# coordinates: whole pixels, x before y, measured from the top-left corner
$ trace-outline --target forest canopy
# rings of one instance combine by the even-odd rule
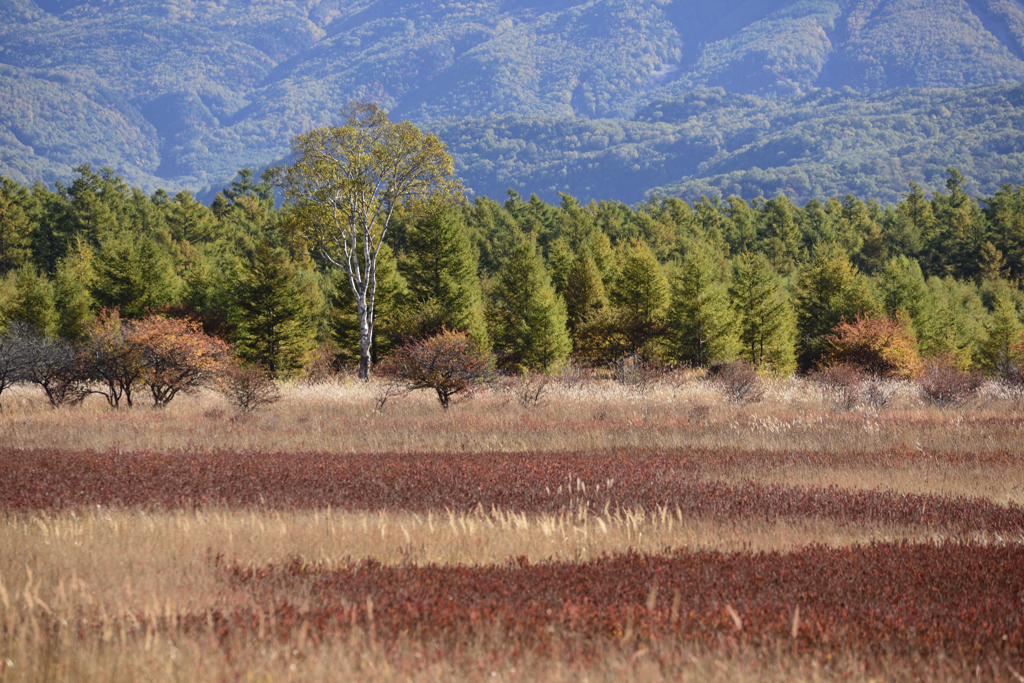
[[[972,197],[967,176],[950,166],[941,191],[930,195],[911,182],[895,204],[865,201],[853,195],[798,203],[783,195],[768,198],[704,197],[694,203],[658,196],[632,206],[614,201],[582,203],[564,192],[556,204],[509,190],[503,203],[484,196],[422,217],[399,210],[378,258],[375,334],[371,354],[375,364],[403,345],[441,333],[464,333],[478,351],[494,351],[499,368],[508,372],[554,372],[568,362],[602,368],[628,357],[699,367],[740,359],[767,372],[813,371],[841,358],[855,358],[903,377],[919,371],[923,358],[990,373],[1024,368],[1024,187],[1005,185],[988,197]],[[246,168],[207,205],[187,192],[146,194],[109,170],[80,166],[73,182],[53,190],[3,179],[0,188],[0,331],[25,322],[46,338],[79,343],[114,313],[127,324],[156,317],[197,320],[205,333],[232,343],[238,355],[284,378],[302,376],[322,363],[349,366],[361,357],[357,311],[347,280],[311,254],[308,244],[287,228],[293,205],[275,206],[272,188]]]

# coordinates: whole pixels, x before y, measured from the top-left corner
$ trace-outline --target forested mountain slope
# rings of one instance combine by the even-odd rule
[[[377,101],[397,116],[437,129],[454,147],[468,184],[492,192],[501,185],[593,196],[615,179],[613,198],[634,201],[652,187],[673,192],[783,190],[791,186],[797,195],[845,189],[847,169],[865,176],[853,188],[887,198],[921,174],[921,165],[972,167],[983,191],[1017,178],[1013,146],[995,129],[1013,125],[1014,96],[960,89],[1017,84],[1024,78],[1024,7],[1019,0],[751,0],[724,5],[710,0],[553,0],[432,0],[268,0],[264,2],[172,0],[4,0],[0,6],[0,173],[21,182],[68,178],[79,163],[111,167],[142,188],[220,186],[238,167],[271,163],[285,154],[292,134],[335,121],[339,107],[352,98]],[[470,131],[496,126],[530,128],[505,137],[526,149],[492,157],[486,140],[463,144]],[[923,142],[935,103],[956,114],[944,101],[964,101],[971,111],[966,129],[936,112],[936,141]],[[840,153],[849,140],[835,141],[838,130],[851,130],[859,142],[866,122],[877,132],[853,162]],[[709,90],[729,94],[724,111],[682,115]],[[594,154],[583,163],[573,143],[559,132],[565,128],[589,131]],[[786,182],[767,182],[754,168],[786,168]],[[898,168],[866,160],[896,157]],[[537,160],[528,149],[532,144],[551,156]],[[633,174],[622,187],[622,170]]]

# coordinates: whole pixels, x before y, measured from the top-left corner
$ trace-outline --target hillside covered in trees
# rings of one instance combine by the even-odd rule
[[[0,10],[0,174],[20,183],[71,181],[79,164],[110,168],[143,191],[188,189],[208,199],[243,166],[264,166],[283,158],[293,134],[335,122],[340,107],[352,99],[372,101],[439,134],[452,147],[464,183],[482,197],[522,187],[556,203],[560,191],[579,197],[637,202],[651,190],[696,201],[702,193],[753,197],[783,192],[798,201],[846,194],[895,202],[912,179],[930,192],[942,189],[947,165],[964,170],[970,193],[989,194],[1020,177],[1021,81],[1024,77],[1024,8],[1018,0],[773,0],[723,5],[709,0],[477,1],[451,3],[381,0],[162,2],[147,0],[9,0]]]
[[[1007,186],[979,201],[966,193],[967,178],[951,167],[945,175],[944,190],[930,197],[911,184],[895,205],[853,197],[797,204],[784,197],[748,202],[736,196],[692,204],[673,198],[655,198],[634,207],[618,202],[582,203],[564,193],[557,205],[511,192],[503,203],[483,197],[423,220],[400,216],[379,257],[374,357],[379,360],[401,343],[447,330],[465,331],[479,348],[493,350],[500,368],[513,372],[553,370],[571,357],[577,364],[601,367],[635,354],[671,365],[702,366],[738,358],[772,373],[814,368],[835,361],[837,334],[886,336],[903,353],[990,372],[1024,368],[1024,188]],[[284,377],[301,376],[315,362],[353,363],[359,355],[355,310],[347,279],[311,256],[289,227],[290,204],[276,209],[272,191],[245,168],[207,207],[187,192],[146,194],[111,172],[80,167],[73,182],[54,191],[4,180],[0,193],[0,329],[24,321],[49,338],[75,341],[92,334],[114,309],[126,322],[159,315],[199,320],[205,332],[233,343],[239,355]]]

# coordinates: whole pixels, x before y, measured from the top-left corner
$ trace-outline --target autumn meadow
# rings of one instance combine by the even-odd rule
[[[167,407],[112,411],[100,397],[54,411],[38,388],[10,389],[0,421],[0,677],[4,680],[792,680],[1020,680],[1024,669],[1024,418],[1018,393],[992,380],[952,406],[938,405],[913,382],[886,382],[884,406],[861,397],[850,405],[837,388],[803,379],[764,379],[758,400],[732,400],[727,387],[693,372],[634,382],[567,376],[509,381],[478,389],[443,411],[428,391],[385,397],[385,383],[344,378],[283,386],[279,402],[243,413],[213,391],[183,396]]]

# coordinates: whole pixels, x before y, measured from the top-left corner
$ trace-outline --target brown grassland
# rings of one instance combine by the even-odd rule
[[[1024,401],[992,382],[967,403],[944,409],[926,404],[911,384],[892,384],[889,404],[844,410],[817,386],[798,379],[775,380],[760,403],[731,403],[709,383],[685,379],[629,388],[609,381],[550,384],[535,405],[509,387],[485,389],[445,412],[427,392],[391,398],[378,410],[379,385],[347,381],[284,388],[282,401],[252,415],[237,414],[215,393],[179,397],[166,409],[111,410],[95,396],[79,407],[51,410],[37,391],[20,387],[5,393],[0,420],[0,680],[505,680],[1024,680]]]

